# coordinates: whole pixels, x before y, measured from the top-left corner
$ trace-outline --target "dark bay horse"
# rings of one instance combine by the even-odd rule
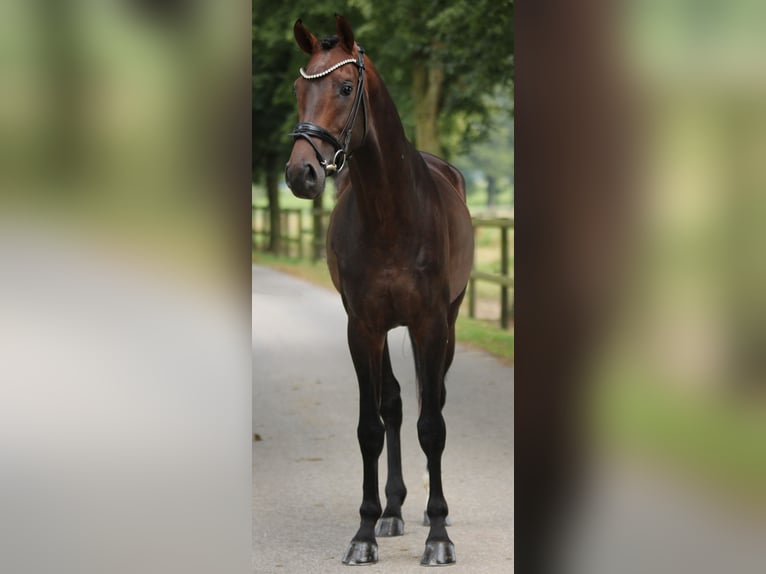
[[[406,138],[398,113],[382,81],[345,19],[336,15],[336,35],[320,41],[297,20],[294,27],[295,40],[311,58],[294,84],[300,120],[291,135],[296,140],[286,167],[286,181],[295,196],[310,199],[322,194],[327,176],[337,176],[338,199],[328,229],[327,258],[332,280],[339,293],[348,316],[347,337],[359,387],[359,418],[357,433],[363,460],[363,499],[360,509],[361,523],[342,560],[347,564],[364,564],[378,561],[376,537],[402,535],[404,526],[400,509],[407,493],[402,476],[399,433],[402,420],[401,388],[392,371],[386,333],[396,326],[407,326],[412,343],[420,404],[417,426],[419,442],[427,458],[430,484],[427,507],[430,529],[421,563],[428,566],[455,563],[455,551],[446,529],[448,507],[442,490],[441,457],[445,446],[446,428],[442,412],[446,397],[445,376],[454,356],[455,322],[472,267],[473,235],[461,173],[443,160],[417,150]],[[387,504],[383,511],[379,497],[378,462],[385,440],[388,455]]]

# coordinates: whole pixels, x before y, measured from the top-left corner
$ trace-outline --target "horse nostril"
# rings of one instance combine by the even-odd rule
[[[305,172],[305,179],[307,183],[313,183],[316,181],[317,175],[316,171],[311,163],[304,164]]]

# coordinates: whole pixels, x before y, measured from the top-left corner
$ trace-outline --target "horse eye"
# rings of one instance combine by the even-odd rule
[[[347,96],[351,95],[353,87],[351,84],[344,84],[341,88],[341,93],[343,96]]]

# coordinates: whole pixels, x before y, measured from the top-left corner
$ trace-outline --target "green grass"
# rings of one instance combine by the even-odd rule
[[[511,332],[504,330],[489,322],[459,316],[456,326],[456,339],[459,343],[482,349],[497,357],[509,362],[513,362],[514,350],[513,344],[514,338]],[[258,264],[265,265],[305,280],[313,284],[327,289],[334,290],[326,264],[322,261],[316,264],[295,258],[280,257],[258,251],[252,251],[252,261]]]
[[[741,397],[726,397],[642,381],[628,381],[601,385],[594,396],[593,409],[596,438],[603,445],[620,452],[636,455],[680,472],[751,502],[766,504],[766,409],[762,401],[749,402]]]
[[[497,357],[512,363],[514,358],[514,336],[511,331],[505,330],[485,321],[463,317],[459,317],[456,324],[456,339],[459,343],[482,349]]]

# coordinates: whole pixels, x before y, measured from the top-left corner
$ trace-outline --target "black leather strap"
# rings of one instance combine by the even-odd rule
[[[322,127],[309,122],[300,122],[295,126],[293,130],[289,135],[293,137],[304,136],[317,137],[333,145],[336,150],[340,149],[344,146],[335,137]]]

